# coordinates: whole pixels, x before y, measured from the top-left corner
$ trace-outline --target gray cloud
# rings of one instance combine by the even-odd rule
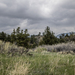
[[[50,27],[52,31],[54,31],[56,35],[60,33],[66,32],[75,31],[75,20],[74,22],[75,18],[75,1],[73,0],[65,0],[67,1],[63,0],[37,0],[39,1],[35,0],[11,0],[13,1],[9,0],[7,1],[5,0],[0,0],[0,31],[4,31],[8,33],[11,33],[13,28],[17,28],[19,25],[21,28],[22,29],[26,29],[26,28],[28,29],[30,34],[38,34],[39,30],[41,32],[43,32],[46,26],[49,26]]]

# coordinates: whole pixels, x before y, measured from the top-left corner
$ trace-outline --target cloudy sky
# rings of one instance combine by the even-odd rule
[[[14,28],[21,27],[21,29],[25,29],[27,28],[29,33],[32,34],[38,34],[40,31],[41,33],[44,32],[45,28],[48,26],[50,27],[51,31],[52,31],[56,34],[55,35],[61,34],[59,33],[64,33],[74,31],[75,33],[75,0],[0,0],[0,32],[4,31],[5,32],[10,34]]]

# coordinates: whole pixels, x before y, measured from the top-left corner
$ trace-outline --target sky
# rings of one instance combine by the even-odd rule
[[[38,34],[39,32],[43,33],[47,26],[49,26],[51,31],[53,31],[55,34],[56,35],[63,33],[71,32],[75,32],[75,0],[0,0],[0,32],[4,31],[4,32],[9,34],[14,30],[12,29],[17,29],[15,28],[19,27],[24,30],[27,29],[28,29],[28,33],[32,35],[33,34]]]

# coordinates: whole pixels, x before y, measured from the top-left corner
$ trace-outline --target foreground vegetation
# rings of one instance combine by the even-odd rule
[[[57,45],[53,46],[48,46],[50,45],[42,47],[41,46],[34,49],[29,49],[29,50],[23,47],[19,47],[15,45],[8,42],[4,43],[5,42],[0,41],[0,75],[75,75],[75,55],[74,51],[73,53],[64,53],[64,54],[60,52],[56,52],[52,50],[53,51],[48,51],[48,49],[56,48],[56,49],[60,48],[61,50],[65,48],[63,48],[64,46],[67,50],[70,45],[73,47],[69,49],[73,50],[72,49],[74,50],[75,49],[74,45],[75,45],[74,43],[69,44],[71,43]]]
[[[25,55],[19,56],[10,57],[0,54],[0,75],[75,75],[75,55],[73,55],[69,54],[65,55],[61,54],[63,55],[56,53],[51,53],[44,51],[40,52],[42,53],[30,52],[33,53],[33,56],[29,56]]]

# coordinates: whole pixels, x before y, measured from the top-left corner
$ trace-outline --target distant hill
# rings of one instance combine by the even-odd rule
[[[67,34],[70,36],[71,34],[75,35],[75,32],[68,32],[68,33],[62,33],[57,35],[57,36],[55,37],[60,38],[60,36],[62,36],[64,34],[65,37],[66,35]]]

